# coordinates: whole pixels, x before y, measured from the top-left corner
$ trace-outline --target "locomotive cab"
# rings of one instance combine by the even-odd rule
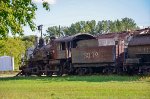
[[[72,67],[72,50],[73,48],[77,48],[79,46],[77,46],[79,41],[93,39],[95,39],[95,37],[89,34],[85,33],[81,33],[71,36],[62,37],[54,40],[55,44],[55,48],[54,48],[55,50],[53,63],[54,61],[56,62],[57,60],[57,67],[60,67],[60,70],[61,68],[63,73],[67,73],[67,75],[70,71],[71,73]]]
[[[80,33],[72,36],[70,36],[62,37],[55,40],[56,49],[55,58],[56,59],[67,59],[71,58],[71,50],[72,48],[76,48],[77,46],[77,44],[79,41],[91,39],[95,39],[95,37],[89,34],[83,33],[82,34]]]

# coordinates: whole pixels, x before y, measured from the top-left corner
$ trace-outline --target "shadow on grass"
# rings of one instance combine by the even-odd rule
[[[0,78],[0,81],[4,81],[15,80],[36,80],[41,81],[52,82],[56,82],[71,81],[79,81],[94,82],[102,82],[117,81],[121,82],[126,81],[137,81],[142,77],[138,76],[126,76],[110,75],[93,75],[91,76],[70,76],[54,77],[43,77],[45,76],[41,77],[32,76],[30,77],[10,77]]]

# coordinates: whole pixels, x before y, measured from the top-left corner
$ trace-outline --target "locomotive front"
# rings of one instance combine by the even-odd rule
[[[52,48],[53,50],[51,43],[45,44],[43,37],[42,39],[41,37],[38,44],[36,41],[36,44],[34,48],[31,49],[33,50],[28,50],[32,48],[27,49],[26,55],[27,57],[26,62],[25,60],[21,60],[24,62],[22,62],[22,66],[20,68],[21,72],[17,75],[25,75],[27,76],[32,75],[36,75],[41,76],[42,74],[51,75],[51,74],[48,70],[50,69],[49,62],[49,60],[53,58],[53,54],[52,50],[53,52]]]

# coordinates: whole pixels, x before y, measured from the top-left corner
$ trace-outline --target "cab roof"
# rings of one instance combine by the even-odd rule
[[[55,39],[56,42],[68,42],[73,41],[77,39],[82,39],[80,40],[85,39],[96,39],[93,35],[86,33],[77,33],[79,34],[74,34],[76,35],[62,37]]]

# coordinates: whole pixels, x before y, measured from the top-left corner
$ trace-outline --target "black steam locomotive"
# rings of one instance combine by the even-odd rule
[[[52,37],[50,41],[48,44],[44,44],[44,40],[42,38],[40,39],[32,53],[30,53],[30,58],[26,61],[23,62],[22,66],[20,66],[20,68],[21,72],[17,75],[27,75],[25,76],[34,75],[40,76],[42,75],[51,76],[55,74],[56,75],[68,74],[69,75],[79,75],[94,74],[98,73],[105,74],[111,74],[115,73],[120,74],[124,73],[131,74],[150,74],[150,28],[145,28],[147,29],[138,30],[130,32],[114,33],[103,34],[101,35],[95,36],[85,33],[80,33],[72,36],[68,36],[57,38]]]

